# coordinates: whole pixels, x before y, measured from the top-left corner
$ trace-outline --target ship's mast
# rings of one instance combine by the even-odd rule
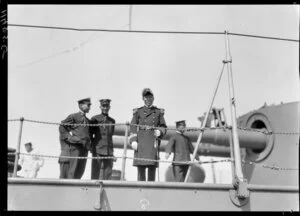
[[[239,142],[237,130],[236,113],[234,90],[232,71],[232,57],[230,51],[229,40],[228,35],[228,31],[225,31],[225,40],[226,50],[225,61],[224,61],[227,65],[228,78],[230,103],[231,117],[232,123],[231,138],[230,140],[232,145],[230,146],[231,150],[231,159],[233,153],[234,162],[233,177],[233,184],[234,186],[237,190],[237,197],[240,198],[244,199],[248,197],[249,197],[249,192],[247,189],[247,181],[244,177],[242,170],[240,151],[240,147]]]

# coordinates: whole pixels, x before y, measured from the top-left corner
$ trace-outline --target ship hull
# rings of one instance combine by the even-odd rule
[[[299,188],[292,186],[280,186],[248,185],[250,193],[249,199],[242,205],[234,199],[235,190],[232,185],[226,184],[183,183],[163,182],[145,182],[111,181],[81,180],[28,179],[13,178],[8,178],[8,196],[7,198],[8,210],[36,211],[143,211],[299,211]]]

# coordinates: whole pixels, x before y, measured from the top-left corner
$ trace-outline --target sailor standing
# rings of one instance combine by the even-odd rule
[[[39,170],[44,164],[44,158],[43,158],[39,156],[38,157],[39,153],[35,148],[32,147],[32,143],[30,142],[24,144],[27,154],[20,157],[20,164],[22,167],[21,171],[22,170],[25,178],[36,178]]]
[[[166,152],[165,159],[168,159],[171,153],[175,154],[174,155],[172,165],[172,169],[175,181],[178,182],[183,182],[185,179],[189,166],[186,162],[191,161],[190,154],[193,154],[194,150],[192,143],[188,137],[184,135],[185,127],[186,129],[186,124],[184,120],[181,121],[177,121],[176,124],[176,133],[170,137],[169,141],[166,147]],[[197,154],[195,159],[199,160],[199,155]]]
[[[71,114],[64,120],[60,123],[65,124],[72,124],[70,125],[60,125],[59,128],[60,136],[61,152],[61,156],[86,157],[90,148],[90,142],[91,144],[90,136],[89,127],[84,125],[71,125],[74,124],[89,124],[89,120],[86,116],[90,109],[91,103],[90,98],[86,98],[78,101],[79,112]],[[85,169],[87,159],[67,158],[59,158],[60,170],[60,178],[75,179],[81,179]]]
[[[134,109],[131,124],[145,125],[142,127],[131,125],[130,130],[130,142],[134,150],[135,148],[133,166],[137,167],[138,174],[137,179],[139,181],[146,181],[146,169],[148,169],[148,181],[155,181],[155,172],[159,162],[143,160],[139,160],[139,158],[145,159],[156,160],[158,159],[158,148],[160,139],[166,132],[166,123],[164,117],[164,110],[153,106],[154,96],[152,91],[148,87],[142,91],[142,97],[144,102],[144,106]],[[153,131],[153,128],[146,126],[159,127]]]
[[[92,143],[92,157],[102,157],[113,156],[113,140],[112,138],[114,133],[115,125],[101,125],[99,126],[94,126],[90,127]],[[92,162],[91,175],[91,179],[110,180],[112,176],[113,162],[115,161],[112,159],[93,159]],[[91,119],[91,124],[115,124],[115,120],[109,116],[110,105],[111,99],[101,99],[100,104],[101,114],[93,116]]]

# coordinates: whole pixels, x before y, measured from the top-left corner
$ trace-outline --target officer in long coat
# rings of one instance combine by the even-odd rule
[[[90,126],[91,131],[92,143],[92,157],[100,157],[113,156],[113,142],[112,137],[114,133],[115,125],[102,125],[98,126]],[[93,159],[92,162],[91,175],[91,179],[96,179],[107,180],[111,179],[113,166],[113,159]],[[110,105],[111,99],[101,99],[100,104],[101,114],[93,116],[91,119],[91,124],[115,124],[115,120],[109,116]]]
[[[84,126],[75,125],[77,126],[69,125],[60,125],[59,128],[60,136],[61,152],[60,156],[86,157],[91,144],[89,128],[88,126]],[[77,159],[63,158],[59,158],[60,170],[60,178],[75,179],[81,179],[82,176],[85,170],[86,163],[86,159]],[[90,98],[84,98],[86,99],[79,100],[78,104],[80,111],[76,113],[71,114],[64,120],[60,122],[63,124],[89,124],[89,120],[86,116],[90,109],[91,103]]]
[[[148,181],[155,181],[155,171],[158,166],[158,162],[138,160],[138,158],[157,160],[158,158],[158,148],[160,143],[160,139],[166,132],[166,123],[164,117],[164,110],[153,106],[154,96],[153,92],[148,88],[147,88],[142,91],[142,97],[145,105],[139,108],[133,109],[133,116],[131,122],[131,124],[145,125],[141,127],[131,125],[130,130],[130,142],[135,150],[134,154],[134,158],[133,165],[137,167],[138,174],[137,181],[146,181],[146,169],[148,169]],[[154,129],[146,126],[160,127],[158,129],[152,130]]]

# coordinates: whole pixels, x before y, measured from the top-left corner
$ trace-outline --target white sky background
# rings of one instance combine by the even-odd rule
[[[110,115],[120,124],[132,119],[132,109],[143,105],[141,94],[143,88],[148,87],[153,90],[155,97],[154,105],[166,109],[165,118],[168,125],[174,125],[175,121],[185,119],[188,126],[200,126],[197,118],[206,111],[211,100],[213,91],[222,68],[222,62],[225,58],[225,42],[224,35],[206,35],[152,34],[68,31],[49,29],[22,28],[9,26],[8,37],[8,120],[23,117],[27,119],[54,122],[59,122],[70,114],[78,111],[77,100],[87,97],[92,97],[92,106],[88,118],[100,112],[98,99],[105,98],[112,98]],[[226,29],[233,33],[250,34],[265,36],[299,39],[299,5],[186,5],[134,5],[132,11],[132,30],[193,31],[222,32]],[[299,43],[246,37],[229,36],[231,53],[233,61],[232,65],[236,102],[237,117],[258,108],[265,104],[298,101],[300,89],[299,84]],[[129,29],[129,5],[8,5],[8,23],[78,28]],[[25,150],[23,144],[30,140],[42,154],[58,156],[60,152],[58,126],[24,122],[21,151]],[[226,69],[215,102],[215,107],[224,107],[227,119],[230,120],[229,100],[227,74]],[[57,159],[46,159],[45,165],[38,175],[42,178],[56,178],[60,175]],[[216,164],[217,182],[229,183],[231,174],[229,164]],[[15,148],[18,140],[19,122],[9,122],[8,127],[8,146]],[[126,180],[136,180],[136,168],[132,168],[132,160],[127,160]],[[212,182],[210,165],[204,165],[206,172],[206,182]],[[89,179],[91,173],[89,162],[83,178]],[[163,180],[163,168],[168,164],[162,164],[160,176]],[[120,158],[114,168],[121,169]],[[116,156],[122,156],[121,150],[116,150]]]

